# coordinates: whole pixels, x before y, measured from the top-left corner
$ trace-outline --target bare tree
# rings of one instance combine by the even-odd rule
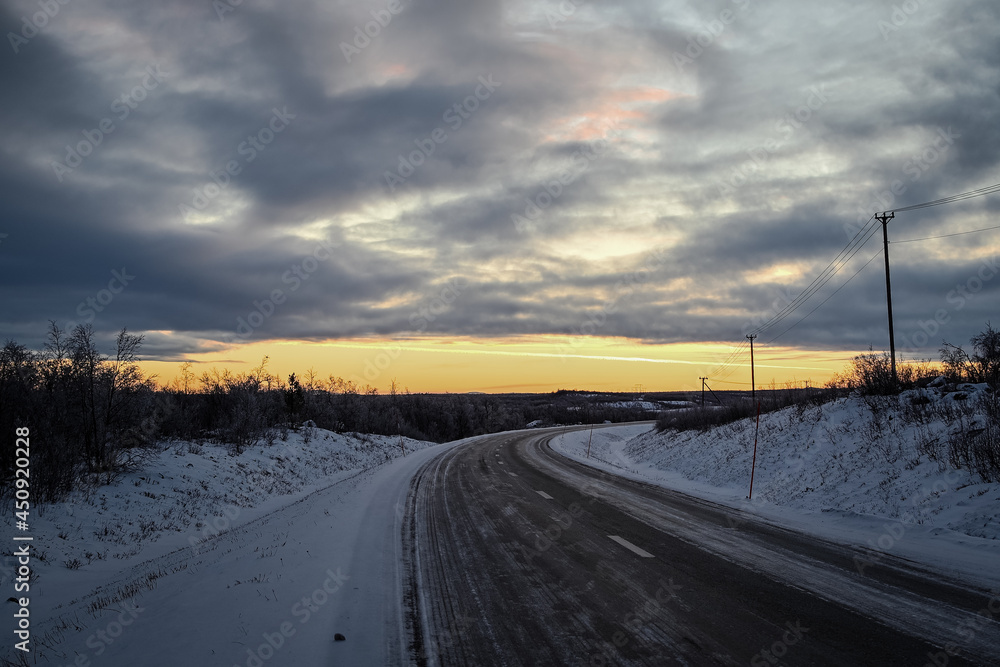
[[[993,329],[991,324],[987,321],[986,329],[971,339],[974,350],[971,362],[976,371],[978,381],[988,383],[992,388],[997,388],[1000,377],[1000,331]]]
[[[945,341],[940,349],[941,360],[948,378],[956,382],[962,382],[972,370],[968,354],[960,347],[951,344]]]
[[[86,464],[91,471],[99,472],[104,458],[104,448],[106,441],[104,426],[98,415],[99,403],[99,370],[105,359],[96,347],[94,330],[90,324],[84,325],[80,324],[71,332],[68,343],[68,347],[78,402],[78,413],[81,419],[84,444],[83,454]]]

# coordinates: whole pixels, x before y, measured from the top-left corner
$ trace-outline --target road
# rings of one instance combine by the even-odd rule
[[[856,550],[769,524],[736,509],[611,475],[561,457],[545,444],[558,430],[499,434],[449,449],[424,465],[413,478],[403,521],[406,660],[418,665],[730,665],[995,664],[1000,656],[1000,614],[988,620],[975,614],[990,604],[990,594],[898,560],[859,572],[855,565]],[[958,657],[942,652],[946,647],[962,649]]]

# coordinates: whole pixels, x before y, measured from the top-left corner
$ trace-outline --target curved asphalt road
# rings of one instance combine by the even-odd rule
[[[559,430],[498,434],[453,448],[426,464],[413,478],[403,523],[406,662],[419,665],[777,665],[927,665],[996,664],[1000,657],[1000,612],[987,620],[975,613],[991,605],[990,594],[897,561],[860,572],[854,566],[855,550],[767,524],[741,511],[594,470],[556,455],[545,443]],[[958,656],[949,656],[943,649],[961,650]]]

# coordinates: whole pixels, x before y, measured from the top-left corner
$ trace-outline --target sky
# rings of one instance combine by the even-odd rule
[[[106,343],[122,327],[143,335],[146,367],[165,382],[188,360],[198,374],[214,365],[244,371],[267,355],[276,373],[313,369],[385,389],[392,379],[414,391],[549,391],[559,388],[621,390],[699,388],[703,375],[727,389],[750,381],[746,335],[784,314],[754,341],[758,382],[822,381],[859,351],[889,347],[880,231],[855,253],[849,244],[874,214],[1000,183],[1000,6],[992,0],[802,3],[789,0],[690,2],[283,1],[235,0],[156,2],[34,0],[3,3],[0,120],[0,336],[40,350],[50,319],[65,328],[90,323]],[[888,225],[897,349],[905,358],[936,358],[942,340],[965,345],[999,310],[998,230],[911,241],[997,226],[1000,194],[898,214]],[[851,260],[793,313],[782,310],[847,247]]]

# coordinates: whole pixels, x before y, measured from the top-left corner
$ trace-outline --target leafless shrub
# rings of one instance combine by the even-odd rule
[[[914,388],[927,379],[938,376],[938,369],[927,362],[897,363],[897,382],[893,382],[892,369],[892,358],[888,352],[874,352],[870,347],[869,352],[856,356],[848,367],[841,373],[836,374],[826,386],[839,388],[855,392],[864,396],[893,395],[905,389]]]
[[[960,347],[945,342],[940,350],[943,364],[953,382],[967,381],[989,384],[993,389],[997,389],[1000,382],[1000,331],[994,330],[988,321],[985,330],[969,339],[974,351],[970,356]]]
[[[940,437],[931,434],[930,429],[925,426],[920,426],[917,431],[917,436],[915,445],[915,449],[918,454],[926,457],[931,461],[943,461],[942,450],[943,444]]]
[[[957,428],[952,432],[948,445],[949,463],[954,467],[967,469],[979,475],[984,482],[1000,482],[1000,404],[994,392],[983,396],[975,402],[982,412],[981,419],[971,419],[961,418]]]
[[[932,417],[932,410],[930,406],[933,403],[932,398],[921,390],[920,393],[911,396],[905,401],[901,403],[901,408],[900,415],[904,422],[910,424],[919,425],[928,423]]]

